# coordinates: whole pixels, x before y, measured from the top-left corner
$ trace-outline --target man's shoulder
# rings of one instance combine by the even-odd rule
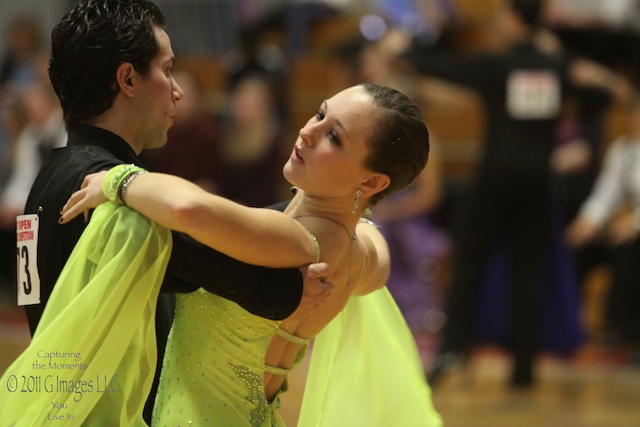
[[[110,151],[103,147],[95,145],[71,145],[54,151],[55,156],[52,156],[52,161],[64,161],[75,162],[83,164],[89,164],[95,161],[99,161],[110,160],[117,161],[117,157]]]
[[[48,200],[55,200],[58,204],[62,199],[66,200],[75,190],[79,189],[84,177],[88,174],[108,169],[123,162],[107,150],[98,146],[82,145],[75,145],[54,150],[43,165],[32,186],[26,208],[27,212],[34,209],[41,204]]]
[[[40,172],[41,174],[62,173],[89,173],[107,169],[112,166],[122,163],[116,156],[104,148],[98,146],[86,145],[74,145],[55,150],[42,167]]]

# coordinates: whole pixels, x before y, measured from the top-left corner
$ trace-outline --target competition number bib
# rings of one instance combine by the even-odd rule
[[[17,245],[17,284],[18,306],[40,304],[40,279],[37,266],[37,248],[39,224],[39,218],[37,214],[30,214],[16,217]]]

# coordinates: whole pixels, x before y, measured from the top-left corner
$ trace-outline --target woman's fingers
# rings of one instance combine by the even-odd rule
[[[77,216],[84,211],[85,213],[85,223],[88,219],[88,207],[84,205],[86,201],[85,194],[85,190],[79,190],[74,193],[71,196],[60,212],[61,214],[59,221],[61,224],[65,224]]]
[[[61,210],[61,216],[59,220],[60,224],[65,224],[73,219],[81,213],[84,213],[85,223],[89,218],[90,209],[94,208],[107,200],[102,191],[102,180],[106,173],[105,171],[99,172],[87,175],[82,182],[81,189],[73,193]]]

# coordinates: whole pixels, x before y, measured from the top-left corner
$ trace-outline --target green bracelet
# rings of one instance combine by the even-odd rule
[[[102,184],[103,192],[107,199],[116,203],[125,204],[123,189],[124,193],[133,179],[140,174],[146,172],[146,170],[133,164],[125,164],[112,167],[105,176]]]

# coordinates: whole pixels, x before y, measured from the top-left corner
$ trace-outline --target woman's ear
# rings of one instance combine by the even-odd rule
[[[134,86],[133,84],[134,80],[135,70],[131,63],[122,63],[118,68],[116,72],[116,80],[119,87],[122,92],[129,96],[133,95]]]
[[[387,188],[390,184],[390,179],[388,175],[380,173],[373,173],[366,181],[362,182],[358,188],[362,190],[365,197],[374,195],[382,191]]]

